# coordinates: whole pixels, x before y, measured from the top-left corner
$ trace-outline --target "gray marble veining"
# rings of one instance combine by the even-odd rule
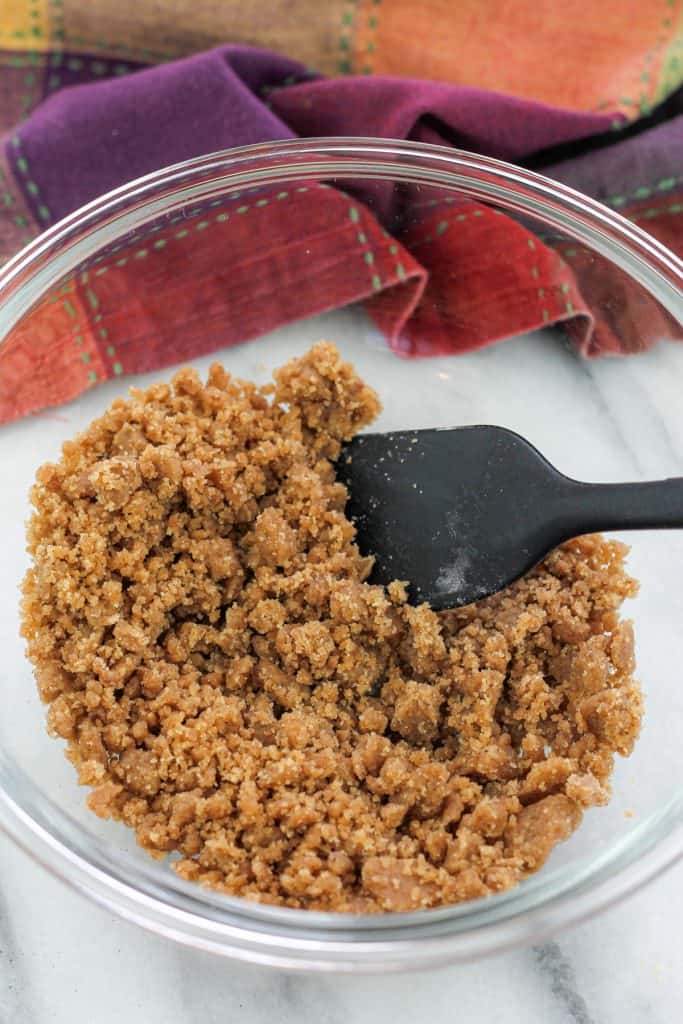
[[[394,1024],[428,1018],[431,1024],[448,1024],[456,1020],[476,1024],[641,1024],[673,1024],[683,996],[683,953],[678,936],[683,897],[680,872],[674,871],[619,907],[532,949],[517,950],[483,962],[406,975],[360,978],[295,975],[223,960],[178,947],[119,920],[63,887],[2,838],[0,842],[1,885],[15,935],[14,963],[0,956],[0,1024],[70,1024],[91,1021],[107,1024],[224,1024],[225,1020],[255,1024]]]
[[[541,981],[549,987],[560,1008],[564,1009],[571,1021],[577,1024],[595,1024],[595,1019],[591,1013],[579,989],[573,965],[564,953],[559,943],[553,940],[532,948],[539,971]]]

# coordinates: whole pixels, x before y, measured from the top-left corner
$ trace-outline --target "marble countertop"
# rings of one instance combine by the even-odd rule
[[[150,935],[90,904],[34,865],[6,839],[0,837],[0,1021],[4,1024],[217,1024],[236,1021],[255,1024],[385,1024],[426,1020],[431,1024],[489,1024],[670,1024],[679,1019],[683,992],[683,944],[680,940],[680,921],[683,916],[683,886],[680,868],[672,871],[618,907],[539,946],[513,952],[478,963],[404,975],[359,977],[288,974],[198,953]]]
[[[200,954],[147,933],[115,917],[66,888],[0,835],[0,1024],[69,1024],[87,1020],[99,1024],[209,1024],[237,1020],[286,1024],[368,1024],[427,1019],[433,1024],[450,1021],[554,1024],[667,1024],[679,1018],[683,992],[683,951],[679,923],[683,915],[683,876],[677,867],[616,907],[535,947],[520,949],[479,963],[398,976],[355,977],[285,973]],[[600,433],[594,448],[584,444],[585,478],[598,480],[609,459],[615,459],[613,478],[683,475],[683,347],[663,346],[641,357],[582,365],[554,339],[530,338],[452,362],[453,373],[459,376],[467,418],[475,414],[467,407],[468,391],[488,392],[492,409],[509,400],[509,377],[517,365],[539,374],[540,392],[554,374],[567,395],[567,407],[551,402],[546,415],[558,418],[548,456],[567,454],[561,468],[579,474],[581,459],[567,434],[574,386],[588,391]],[[21,427],[12,427],[12,443],[0,447],[4,473],[21,464]],[[645,651],[645,671],[651,674],[669,667],[670,653],[663,649],[657,662]],[[656,603],[639,608],[639,620],[656,615],[662,608]],[[322,333],[310,322],[303,331],[313,339]],[[0,518],[15,515],[5,501]],[[491,412],[486,419],[515,425]],[[114,393],[108,385],[101,401],[109,401]],[[337,325],[346,332],[349,321],[342,316]]]

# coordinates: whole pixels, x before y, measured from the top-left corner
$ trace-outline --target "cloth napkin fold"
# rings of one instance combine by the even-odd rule
[[[218,149],[300,136],[357,135],[439,142],[535,167],[620,211],[680,253],[683,249],[683,93],[681,89],[683,1],[619,4],[621,26],[583,0],[561,6],[570,17],[560,46],[554,4],[471,0],[460,4],[332,3],[316,18],[305,0],[273,7],[281,45],[306,62],[238,43],[168,60],[224,36],[273,43],[274,26],[245,5],[200,1],[187,10],[185,4],[96,0],[85,8],[73,1],[15,0],[12,11],[0,15],[0,122],[7,128],[0,157],[0,256],[8,257],[35,234],[90,199],[143,173]],[[583,355],[638,352],[659,338],[680,336],[671,319],[620,276],[603,274],[589,253],[561,238],[536,235],[532,225],[446,193],[355,188],[347,193],[313,181],[300,185],[231,199],[183,218],[183,224],[154,225],[121,250],[75,277],[13,333],[12,344],[0,351],[0,423],[64,401],[107,377],[160,367],[257,336],[283,323],[350,303],[363,301],[398,355],[419,356],[467,351],[550,323],[561,322]],[[397,71],[439,78],[436,82],[395,76]],[[439,31],[426,31],[425,13]],[[311,64],[338,76],[324,78]]]

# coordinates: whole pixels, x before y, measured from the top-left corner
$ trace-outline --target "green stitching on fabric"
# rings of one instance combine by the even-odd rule
[[[345,9],[342,16],[341,32],[338,44],[341,55],[337,64],[337,69],[339,74],[348,74],[352,73],[353,65],[351,54],[351,46],[354,23],[356,17],[358,0],[347,0]]]
[[[533,264],[530,269],[531,278],[535,281],[537,281],[539,277],[539,271],[537,265]],[[542,300],[545,298],[545,289],[539,286],[536,291],[537,297]],[[534,251],[536,250],[536,241],[532,238],[527,238],[527,244],[529,248]],[[543,321],[546,322],[549,320],[549,312],[547,308],[542,308]]]
[[[73,340],[76,345],[81,346],[84,344],[84,337],[82,333],[76,309],[69,297],[62,300],[62,305],[68,316],[74,323],[73,331],[75,332]],[[88,352],[80,352],[80,360],[85,364],[89,364],[91,356]],[[89,381],[93,383],[97,381],[97,375],[94,370],[90,370],[88,376]],[[60,293],[64,294],[64,290],[60,289]]]
[[[22,174],[26,179],[26,189],[37,199],[40,195],[40,190],[38,184],[30,178],[30,172],[28,162],[21,149],[21,141],[18,135],[14,135],[12,139],[12,144],[17,152],[16,162],[18,167]],[[48,221],[52,218],[47,205],[43,202],[39,202],[38,207],[38,215],[41,220]]]
[[[443,235],[449,226],[449,222],[444,219],[437,223],[434,236],[428,235],[417,241],[413,245],[420,245],[432,242],[437,237]],[[487,211],[476,209],[466,213],[455,214],[454,220],[460,223],[472,217],[482,217],[487,212],[500,213],[500,211],[492,211],[487,209]],[[425,207],[437,205],[443,201],[450,203],[456,202],[453,198],[444,200],[430,200],[418,205]],[[534,248],[533,240],[528,239],[528,243],[531,248]],[[395,251],[395,246],[391,248]]]
[[[668,31],[668,38],[663,41],[667,44],[662,58],[658,81],[655,84],[653,95],[653,105],[659,103],[681,85],[681,63],[678,52],[683,45],[683,12],[679,12],[678,16],[679,20],[678,28],[671,32],[672,22],[671,17],[664,18],[663,27]],[[675,4],[668,4],[673,8]]]
[[[272,84],[265,84],[260,88],[259,93],[264,100],[265,105],[271,108],[272,104],[268,101],[268,97],[287,87],[305,83],[311,76],[319,77],[318,69],[308,66],[303,69],[302,75],[288,75],[279,82]]]
[[[662,32],[651,49],[646,54],[644,60],[644,68],[639,77],[640,82],[643,87],[638,100],[623,98],[616,101],[624,105],[634,106],[640,115],[647,115],[652,111],[653,105],[662,100],[679,83],[669,80],[670,64],[662,67],[662,80],[659,86],[656,85],[650,97],[649,88],[652,78],[649,68],[653,65],[662,48],[680,40],[670,41],[667,34],[672,26],[672,19],[665,13],[660,26]],[[613,121],[611,127],[618,130],[623,125],[618,121]],[[601,106],[614,106],[615,101],[604,101]],[[674,4],[666,0],[667,6],[673,8]],[[600,109],[594,106],[594,110]]]
[[[449,223],[445,220],[442,220],[437,223],[435,230],[434,235],[427,235],[413,243],[413,247],[419,246],[433,242],[447,231],[449,227]],[[396,246],[391,246],[390,251],[396,251]]]
[[[7,66],[12,68],[19,69],[30,67],[35,68],[39,66],[41,62],[39,54],[35,51],[30,51],[23,54],[12,54],[5,56],[2,62]]]
[[[363,68],[363,73],[370,76],[373,72],[373,65],[374,55],[376,51],[376,36],[378,24],[378,14],[373,12],[368,16],[367,25],[368,32],[365,49],[367,62]],[[380,0],[373,4],[375,11],[379,6]]]
[[[593,106],[590,112],[596,112],[619,105],[625,105],[635,108],[640,115],[645,115],[651,112],[652,104],[648,95],[648,87],[651,80],[651,72],[647,69],[653,64],[658,53],[667,42],[667,36],[660,36],[656,41],[653,47],[644,55],[644,67],[639,76],[639,81],[643,87],[637,100],[629,97],[620,97],[616,99],[603,100]],[[611,121],[611,130],[619,130],[624,127],[623,122],[618,118]],[[666,94],[666,90],[657,89],[653,97],[656,102]],[[665,17],[661,26],[663,30],[671,27],[671,20]]]
[[[48,15],[51,15],[52,27],[51,34],[56,40],[61,41],[64,39],[64,26],[63,5],[62,0],[51,0],[50,7],[52,11],[48,11]]]
[[[642,220],[654,219],[659,216],[670,214],[678,214],[683,212],[683,202],[671,204],[669,206],[660,208],[651,208],[629,218],[635,222]]]
[[[144,247],[135,251],[93,271],[94,276],[100,277],[107,273],[112,266],[123,268],[132,259],[141,260],[165,248],[169,239],[160,238],[151,243],[151,248]],[[244,214],[257,207],[261,208],[271,201],[263,198],[250,205],[244,204],[237,208],[236,213]],[[177,240],[181,240],[191,235],[190,228],[185,227],[175,232],[172,237]],[[202,231],[211,225],[211,221],[204,219],[191,226],[196,230]],[[223,223],[230,219],[228,212],[222,211],[213,218],[214,222]],[[133,234],[128,240],[129,245],[142,239],[140,234]],[[354,207],[350,213],[351,219],[357,222],[359,218],[358,210]],[[276,199],[284,199],[292,195],[287,190],[277,194]],[[294,191],[299,192],[309,192],[309,186],[301,186]],[[112,254],[123,248],[121,244],[110,247]],[[81,275],[82,284],[88,282],[88,271]],[[177,223],[185,219],[181,217],[171,218],[171,223]],[[149,230],[153,231],[163,230],[162,226],[156,225]],[[231,198],[235,200],[245,193],[235,193]],[[101,313],[93,318],[94,323],[102,319]],[[90,290],[93,298],[88,300],[98,302],[95,293]],[[101,261],[105,258],[100,255],[93,263]],[[253,192],[259,190],[256,188],[248,191]],[[215,202],[208,205],[216,206]],[[387,238],[387,233],[383,232]]]
[[[9,189],[9,184],[5,175],[0,166],[0,187],[2,190],[2,196],[5,206],[10,210],[15,210],[15,201]],[[15,213],[11,216],[15,224],[20,227],[24,227],[28,226],[28,222],[24,216],[20,214]],[[24,239],[24,244],[31,240],[31,237]]]
[[[107,75],[108,65],[102,60],[96,59],[88,61],[82,58],[72,58],[66,61],[66,69],[77,72],[85,69],[98,78]],[[55,91],[63,85],[61,71],[57,70],[50,74],[47,85],[49,91]],[[132,72],[132,68],[125,64],[119,63],[112,67],[112,75],[117,76],[126,75]],[[50,60],[50,66],[59,69],[65,64],[63,54],[55,54]]]
[[[28,12],[30,18],[35,22],[39,22],[41,17],[41,13],[39,4],[39,0],[31,0],[31,3]],[[43,33],[42,32],[39,24],[33,24],[28,32],[35,38],[41,38]]]
[[[76,35],[69,34],[67,41],[63,12],[63,3],[59,0],[50,0],[48,13],[51,17],[52,25],[50,35],[64,45],[84,47],[87,51],[92,50],[93,46],[106,50],[116,52],[125,48],[124,44],[120,41],[116,43],[102,38],[86,38]],[[172,53],[151,50],[143,48],[139,49],[131,48],[125,51],[150,62],[164,62],[181,55],[177,50]]]
[[[683,174],[682,176],[668,177],[660,180],[649,186],[640,186],[631,192],[625,194],[615,195],[604,197],[601,201],[605,204],[619,208],[624,206],[631,200],[635,199],[648,198],[659,192],[672,190],[678,185],[683,182]]]
[[[23,84],[29,91],[23,94],[21,98],[21,120],[24,120],[29,114],[33,108],[34,104],[35,92],[33,89],[36,83],[36,75],[34,71],[28,71],[23,78]]]
[[[365,248],[362,254],[365,265],[374,268],[375,259],[373,251],[368,247],[369,243],[365,231],[361,230],[357,232],[357,239],[360,245]],[[359,224],[360,220],[360,213],[357,207],[351,206],[348,211],[350,221],[354,224]],[[377,291],[381,289],[382,285],[381,277],[374,271],[371,276],[371,283],[374,290]]]
[[[452,204],[456,202],[456,198],[448,196],[441,196],[441,197],[418,202],[413,205],[413,209],[432,207],[444,204]]]
[[[91,284],[86,290],[86,295],[89,305],[96,314],[93,318],[93,323],[101,323],[102,319],[100,300],[94,291]],[[114,345],[109,340],[109,335],[106,327],[100,326],[97,331],[98,337],[104,342],[108,342],[105,347],[105,351],[110,360],[116,356],[116,350]],[[120,361],[114,361],[110,367],[115,375],[120,375],[123,371]],[[104,267],[95,272],[96,276],[100,276],[101,272],[105,272],[110,268]],[[87,279],[87,273],[82,276]]]

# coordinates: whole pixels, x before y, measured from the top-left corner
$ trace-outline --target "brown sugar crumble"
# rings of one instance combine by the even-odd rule
[[[245,899],[301,908],[354,912],[400,911],[449,904],[505,890],[543,865],[555,845],[576,830],[585,808],[607,802],[614,754],[629,755],[639,731],[643,700],[635,680],[631,625],[618,619],[619,605],[637,589],[623,569],[625,546],[593,535],[563,545],[525,578],[493,597],[443,614],[408,605],[404,584],[368,585],[372,560],[359,554],[333,467],[342,443],[377,416],[380,401],[328,343],[322,343],[277,371],[266,388],[232,378],[215,363],[204,386],[194,369],[182,369],[171,381],[121,399],[38,473],[28,534],[32,565],[23,584],[23,630],[52,733],[64,739],[95,814],[122,820],[154,858],[176,852],[172,867],[183,877]]]

